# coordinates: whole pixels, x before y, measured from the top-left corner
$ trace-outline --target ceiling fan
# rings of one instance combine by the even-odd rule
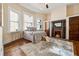
[[[45,4],[46,8],[49,8],[48,4]]]

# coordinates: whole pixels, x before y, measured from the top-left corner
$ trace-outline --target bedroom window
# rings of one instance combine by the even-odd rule
[[[42,23],[40,19],[38,19],[37,22],[37,30],[41,30],[42,26]]]
[[[13,10],[10,9],[9,12],[9,28],[10,32],[14,32],[18,31],[19,24],[18,19],[19,21],[19,17],[18,13]]]
[[[24,30],[27,30],[28,27],[33,27],[33,16],[31,16],[24,14]]]

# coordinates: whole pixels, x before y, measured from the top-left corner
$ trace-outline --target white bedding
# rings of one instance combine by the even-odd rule
[[[33,42],[38,42],[43,38],[41,37],[46,35],[47,34],[43,31],[24,31],[24,38]]]

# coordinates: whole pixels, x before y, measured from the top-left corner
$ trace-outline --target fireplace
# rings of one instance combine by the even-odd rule
[[[59,38],[64,38],[65,40],[66,32],[66,21],[64,20],[60,20],[58,21],[52,21],[52,34],[51,32],[52,37]]]
[[[62,34],[61,30],[56,30],[55,33],[55,37],[58,38],[62,38],[62,37],[61,33]]]

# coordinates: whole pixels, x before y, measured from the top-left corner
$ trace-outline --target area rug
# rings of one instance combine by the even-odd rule
[[[41,41],[38,43],[29,43],[22,46],[19,48],[28,56],[73,56],[74,54],[73,47],[73,43],[71,42],[61,40],[53,39],[52,37],[51,42]]]

